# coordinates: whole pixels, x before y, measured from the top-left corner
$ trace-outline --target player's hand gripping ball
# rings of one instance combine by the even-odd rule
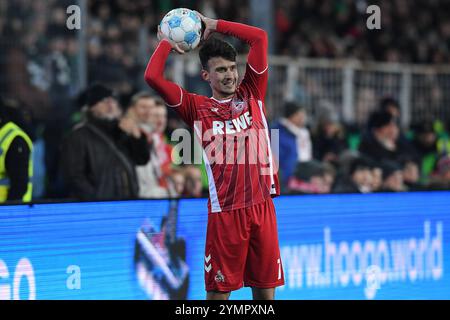
[[[184,8],[178,8],[172,10],[166,14],[160,23],[159,28],[160,32],[185,52],[195,49],[199,45],[202,34],[202,22],[196,11]]]

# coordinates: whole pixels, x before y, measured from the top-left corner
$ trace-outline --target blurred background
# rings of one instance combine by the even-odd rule
[[[268,31],[270,46],[270,75],[266,104],[271,127],[280,130],[280,175],[283,193],[363,193],[450,189],[450,107],[450,4],[447,0],[409,1],[322,0],[318,1],[228,0],[177,1],[163,0],[108,1],[94,0],[0,0],[0,89],[2,117],[17,124],[31,140],[33,172],[29,182],[18,172],[18,182],[9,181],[9,187],[18,189],[1,201],[25,201],[26,183],[32,183],[32,200],[75,199],[79,200],[136,198],[201,197],[207,195],[207,184],[203,166],[188,165],[174,166],[171,161],[171,132],[185,126],[172,110],[165,108],[145,83],[143,77],[146,64],[157,44],[156,31],[159,21],[171,8],[182,7],[195,9],[210,17],[257,25]],[[73,128],[87,121],[100,101],[109,101],[102,119],[114,120],[120,131],[130,134],[136,126],[146,130],[145,138],[149,154],[138,154],[135,150],[143,138],[137,134],[134,141],[122,141],[122,135],[105,129],[111,140],[119,146],[114,154],[127,159],[125,164],[107,164],[107,173],[97,174],[105,160],[93,160],[81,153],[90,134],[74,137]],[[200,65],[195,51],[185,56],[170,55],[166,76],[193,92],[209,95],[209,86],[199,78]],[[126,183],[137,184],[134,192],[109,191],[95,186],[118,166],[126,169],[130,164],[136,168],[118,188]],[[81,8],[81,30],[70,30],[66,27],[68,7],[74,3]],[[370,15],[365,10],[374,3],[381,8],[381,30],[369,30],[365,24]],[[6,171],[12,171],[22,162],[28,168],[28,161],[10,160],[6,159]],[[240,66],[245,62],[246,46],[231,39],[241,55]],[[86,90],[95,83],[97,89]],[[101,148],[93,142],[90,148]]]

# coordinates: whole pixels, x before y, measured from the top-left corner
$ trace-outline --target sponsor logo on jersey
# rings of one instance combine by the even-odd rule
[[[213,135],[224,134],[235,134],[251,127],[252,121],[252,117],[248,111],[234,119],[225,121],[213,121],[212,124]]]

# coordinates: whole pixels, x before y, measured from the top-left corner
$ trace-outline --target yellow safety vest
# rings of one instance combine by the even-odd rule
[[[33,175],[33,170],[32,155],[33,145],[31,140],[28,136],[22,129],[12,122],[7,122],[4,126],[0,128],[0,203],[7,201],[8,194],[10,187],[10,183],[9,178],[6,171],[5,165],[6,155],[9,148],[12,142],[15,138],[19,136],[23,138],[27,143],[30,150],[30,156],[28,168],[28,179],[27,190],[22,199],[23,202],[30,202],[32,199],[32,184],[31,179]]]
[[[437,142],[437,150],[439,154],[444,154],[449,155],[450,153],[450,140],[447,138],[439,138]]]

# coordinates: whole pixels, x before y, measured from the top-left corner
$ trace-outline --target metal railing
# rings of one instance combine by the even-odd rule
[[[333,112],[343,122],[361,124],[365,123],[370,112],[376,108],[381,98],[388,96],[398,100],[401,107],[401,117],[402,125],[406,127],[411,124],[430,119],[450,120],[450,65],[416,65],[392,63],[363,62],[356,60],[343,60],[300,58],[296,59],[272,55],[269,59],[269,81],[266,99],[266,104],[270,118],[275,118],[282,115],[282,105],[285,100],[293,100],[305,106],[313,120],[321,112]],[[173,80],[179,84],[195,91],[200,89],[200,93],[209,94],[200,78],[200,65],[194,52],[184,56],[174,56],[169,73]],[[238,62],[242,76],[244,70],[245,57],[239,57]]]

